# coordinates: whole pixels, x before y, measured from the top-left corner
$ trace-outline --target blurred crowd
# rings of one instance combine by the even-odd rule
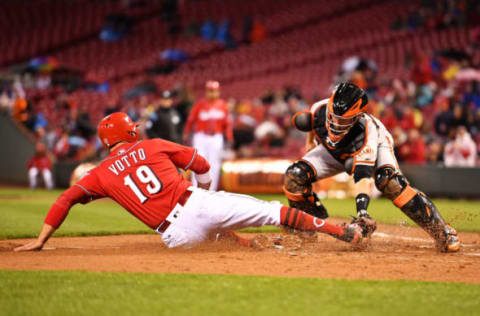
[[[444,164],[448,166],[476,166],[478,148],[480,144],[480,91],[477,81],[464,74],[475,71],[466,59],[455,59],[450,56],[421,53],[412,59],[410,79],[377,80],[374,63],[358,60],[352,69],[342,68],[340,80],[350,80],[367,90],[370,98],[369,111],[380,118],[394,136],[396,154],[401,162],[420,164]],[[278,157],[294,157],[300,155],[303,148],[304,135],[291,127],[290,118],[294,113],[307,108],[314,100],[305,100],[299,88],[286,87],[281,90],[267,90],[264,95],[254,99],[225,99],[231,114],[234,140],[230,145],[230,156],[245,157],[273,156]],[[78,103],[66,93],[59,94],[56,100],[55,108],[63,119],[57,122],[48,122],[42,110],[29,101],[18,80],[0,93],[0,106],[33,133],[39,142],[44,143],[49,151],[59,160],[81,160],[100,157],[104,154],[95,135],[95,125],[84,105]],[[117,111],[125,111],[135,120],[141,122],[142,133],[147,137],[162,137],[177,142],[182,142],[183,128],[195,99],[190,89],[182,85],[175,89],[157,94],[143,94],[134,99],[109,100],[104,115]]]
[[[373,62],[360,61],[349,72],[342,68],[338,80],[349,80],[364,88],[370,97],[369,112],[380,118],[394,137],[396,154],[400,162],[415,164],[430,164],[450,166],[474,166],[478,164],[478,150],[480,146],[480,90],[477,81],[461,75],[468,71],[474,71],[467,60],[420,53],[412,59],[410,79],[378,80]],[[302,154],[305,135],[291,127],[290,121],[293,114],[309,107],[316,99],[306,100],[298,87],[286,87],[280,90],[267,89],[263,96],[253,99],[226,99],[233,131],[233,141],[227,142],[226,157],[277,157],[294,158]],[[34,134],[39,143],[43,143],[57,160],[80,160],[101,158],[106,154],[95,136],[96,122],[93,122],[84,104],[79,104],[68,94],[60,93],[56,99],[55,110],[61,113],[62,120],[48,123],[42,110],[30,102],[18,80],[0,94],[0,107],[11,114],[13,118]],[[133,99],[117,99],[108,101],[103,116],[118,111],[127,112],[135,121],[140,122],[141,133],[147,138],[161,137],[179,143],[185,140],[183,130],[190,110],[196,99],[190,88],[180,84],[176,89],[141,95]]]
[[[407,16],[398,16],[392,23],[391,28],[395,30],[416,30],[420,29],[429,30],[437,30],[452,27],[464,26],[474,20],[479,8],[478,1],[474,0],[423,0],[418,2],[418,7],[410,11]]]
[[[410,77],[403,79],[377,79],[373,61],[362,63],[368,67],[358,67],[346,74],[343,68],[338,80],[350,80],[367,90],[370,99],[369,112],[379,117],[394,137],[396,155],[400,162],[415,164],[429,164],[451,166],[478,166],[478,152],[480,148],[480,91],[478,81],[480,74],[472,64],[467,51],[450,50],[430,53],[420,52],[410,58]],[[477,49],[474,44],[469,49]]]

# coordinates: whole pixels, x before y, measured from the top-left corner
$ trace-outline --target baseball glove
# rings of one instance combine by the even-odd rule
[[[377,228],[376,221],[376,220],[372,218],[367,214],[357,217],[352,216],[352,219],[351,224],[357,224],[362,230],[362,234],[364,238],[370,238],[370,237],[376,229]]]

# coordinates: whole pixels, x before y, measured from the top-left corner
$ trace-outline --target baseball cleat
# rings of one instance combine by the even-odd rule
[[[459,251],[461,244],[461,243],[457,235],[457,233],[455,229],[448,225],[445,233],[446,235],[444,239],[437,241],[437,246],[440,251],[445,252],[455,252]]]

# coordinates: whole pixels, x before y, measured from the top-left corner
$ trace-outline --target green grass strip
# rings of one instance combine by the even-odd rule
[[[263,316],[294,315],[438,315],[475,315],[480,309],[480,286],[472,284],[415,282],[411,281],[353,281],[343,280],[220,275],[195,275],[183,274],[163,275],[127,273],[20,271],[0,271],[0,315],[113,315],[117,316],[126,315],[259,315]]]
[[[0,189],[0,239],[11,238],[23,238],[36,237],[41,228],[44,219],[52,204],[62,191],[58,190],[54,191],[19,189]],[[150,229],[112,201],[106,199],[93,202],[86,205],[75,205],[61,228],[56,232],[54,236],[77,236],[123,234],[135,234],[154,233]],[[463,200],[441,200],[436,200],[437,205],[446,219],[458,230],[476,232],[480,231],[480,202]],[[369,209],[370,213],[378,222],[396,225],[414,225],[407,217],[388,200],[384,199],[372,200]],[[349,219],[349,216],[355,214],[355,204],[353,199],[338,200],[334,199],[325,199],[324,202],[331,216]],[[259,199],[270,200],[279,200],[285,204],[288,203],[283,195],[256,195]],[[264,227],[259,229],[255,228],[245,230],[251,232],[279,232],[277,227]]]

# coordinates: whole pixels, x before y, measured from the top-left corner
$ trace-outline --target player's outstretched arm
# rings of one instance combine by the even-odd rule
[[[52,226],[48,224],[44,223],[41,231],[37,239],[22,246],[18,247],[13,250],[16,252],[41,250],[46,242],[54,232],[57,229]]]
[[[78,203],[85,203],[91,200],[91,196],[87,194],[86,190],[77,185],[74,185],[64,192],[51,207],[46,217],[41,231],[37,239],[23,246],[15,248],[14,251],[26,251],[41,250],[46,242],[55,231],[63,222],[72,206]]]

